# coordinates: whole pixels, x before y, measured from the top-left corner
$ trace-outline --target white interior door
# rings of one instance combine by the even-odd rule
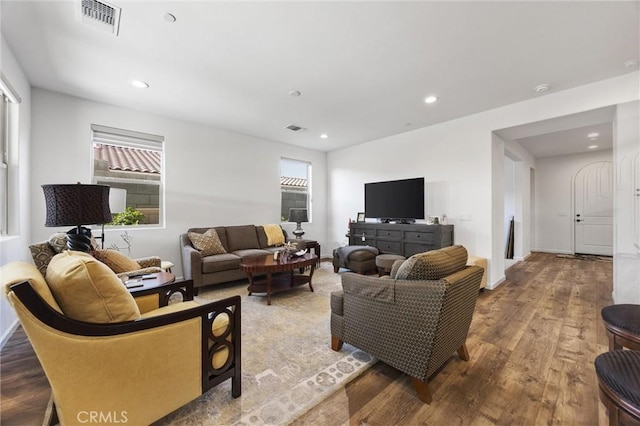
[[[613,163],[608,161],[603,161],[590,164],[581,169],[577,174],[575,180],[575,212],[574,223],[575,249],[576,253],[613,256]]]

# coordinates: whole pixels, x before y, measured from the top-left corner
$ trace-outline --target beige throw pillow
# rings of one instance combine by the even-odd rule
[[[73,319],[93,323],[113,323],[134,320],[140,318],[140,312],[132,296],[112,270],[89,254],[77,251],[67,250],[53,257],[47,269],[46,279],[53,295],[64,314]]]
[[[99,249],[94,251],[94,257],[108,266],[111,270],[117,274],[125,272],[135,271],[141,269],[141,265],[139,263],[115,250],[103,250]]]
[[[204,233],[203,234],[195,232],[188,232],[188,236],[194,247],[201,252],[202,256],[207,256],[227,253],[215,229],[211,228]]]

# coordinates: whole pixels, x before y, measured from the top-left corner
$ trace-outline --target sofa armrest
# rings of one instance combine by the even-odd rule
[[[180,234],[181,261],[182,259],[183,276],[185,280],[193,278],[195,287],[201,286],[202,280],[202,270],[201,266],[202,262],[202,256],[200,252],[193,247],[187,233]]]
[[[161,266],[161,258],[157,256],[152,256],[148,257],[135,259],[134,260],[140,264],[141,268],[156,267],[160,268]]]

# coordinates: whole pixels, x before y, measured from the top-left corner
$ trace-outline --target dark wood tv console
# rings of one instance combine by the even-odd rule
[[[409,257],[414,254],[453,245],[453,225],[400,224],[371,223],[358,222],[350,224],[349,245],[368,245],[376,247],[383,253],[391,253]]]

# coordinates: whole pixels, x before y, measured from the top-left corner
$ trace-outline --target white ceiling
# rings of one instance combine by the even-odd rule
[[[113,0],[109,2],[123,8],[119,37],[80,23],[75,17],[79,1],[0,1],[2,33],[34,86],[106,103],[223,128],[249,135],[325,151],[349,146],[539,96],[532,88],[544,82],[552,85],[551,93],[638,70],[624,67],[625,61],[639,59],[640,2],[478,2],[245,2],[145,1]],[[141,78],[152,86],[147,89],[134,89],[128,80]],[[427,105],[422,101],[430,93],[439,96],[438,103]],[[291,123],[307,129],[296,133],[284,128]],[[162,18],[166,11],[178,18],[171,24]],[[287,95],[293,89],[303,93],[299,98]],[[319,139],[320,133],[328,133],[329,139]],[[542,139],[545,146],[559,143]],[[540,155],[549,155],[545,147]]]
[[[495,131],[503,140],[517,142],[536,158],[540,158],[611,149],[613,148],[613,120],[616,107],[612,106],[556,118]],[[593,133],[599,133],[594,139],[587,136]],[[593,145],[597,145],[596,149],[588,149]]]

